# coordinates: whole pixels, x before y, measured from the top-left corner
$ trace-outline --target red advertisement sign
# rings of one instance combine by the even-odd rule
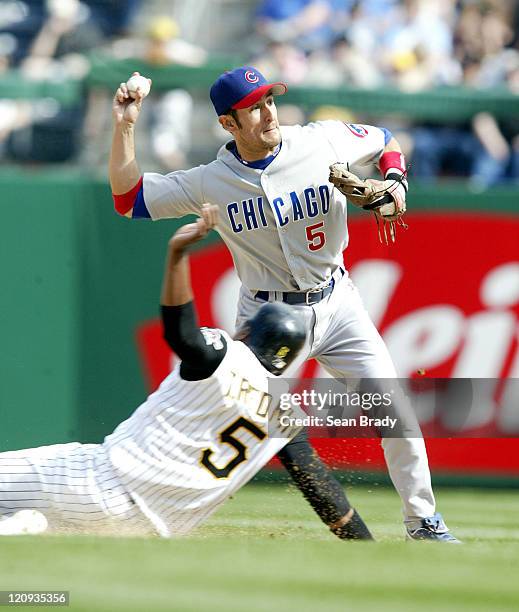
[[[408,215],[409,230],[398,232],[396,244],[388,246],[379,243],[375,222],[370,216],[359,216],[349,221],[350,244],[345,253],[346,267],[359,289],[370,315],[384,338],[401,377],[424,375],[430,377],[484,378],[498,379],[496,393],[506,396],[506,379],[519,377],[519,221],[518,217],[484,214],[434,213],[420,214]],[[232,333],[239,286],[230,254],[222,243],[194,254],[191,259],[192,277],[200,323],[209,326],[223,327]],[[427,441],[432,468],[443,470],[504,473],[519,475],[519,442],[515,439],[443,440]],[[324,458],[351,468],[380,468],[384,463],[378,440],[322,440],[315,440],[315,445]],[[160,321],[148,321],[138,329],[137,338],[150,388],[154,389],[170,370],[173,357],[162,339]],[[319,367],[315,360],[307,363],[301,375],[305,377],[319,377]],[[493,404],[489,401],[488,413],[480,424],[495,432]],[[519,420],[519,406],[515,414],[507,417]]]

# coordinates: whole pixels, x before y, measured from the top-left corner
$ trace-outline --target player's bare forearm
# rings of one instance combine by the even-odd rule
[[[137,183],[142,175],[135,156],[134,129],[134,124],[123,122],[114,125],[111,151],[109,163],[109,175],[112,193],[117,195],[126,193],[132,189]]]
[[[188,247],[205,237],[211,228],[215,227],[218,216],[218,207],[207,203],[202,206],[202,216],[194,223],[184,225],[173,235],[168,244],[168,250],[162,288],[161,302],[162,306],[175,306],[185,304],[193,300],[187,251]]]
[[[185,251],[176,249],[170,239],[162,287],[161,300],[161,305],[166,306],[176,306],[188,303],[193,300],[188,257]]]
[[[384,148],[383,154],[384,153],[390,152],[394,151],[400,153],[402,152],[400,145],[394,136],[389,141]]]
[[[136,160],[135,151],[134,129],[140,114],[144,98],[148,95],[151,85],[151,80],[140,76],[138,72],[134,72],[131,78],[139,78],[145,82],[146,88],[138,85],[136,91],[129,92],[128,83],[121,82],[115,93],[112,106],[113,132],[112,146],[109,164],[109,175],[113,194],[120,195],[129,192],[137,183],[142,175]]]

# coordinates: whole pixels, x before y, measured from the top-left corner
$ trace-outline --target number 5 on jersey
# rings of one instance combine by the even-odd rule
[[[219,468],[212,461],[211,457],[215,451],[206,448],[202,453],[201,464],[213,474],[217,478],[227,478],[229,475],[238,465],[247,460],[247,446],[233,435],[240,428],[246,429],[260,441],[266,437],[266,433],[253,423],[243,417],[239,417],[235,422],[219,433],[219,441],[232,447],[236,450],[236,455],[226,465]]]
[[[308,241],[308,249],[311,251],[317,251],[321,249],[325,244],[326,240],[326,236],[324,231],[320,231],[324,226],[324,221],[320,222],[312,225],[310,225],[305,228],[307,241]]]

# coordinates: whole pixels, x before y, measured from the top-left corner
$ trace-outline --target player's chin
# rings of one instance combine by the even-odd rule
[[[271,146],[277,146],[281,141],[281,134],[279,128],[274,128],[263,132],[262,137],[264,142]]]

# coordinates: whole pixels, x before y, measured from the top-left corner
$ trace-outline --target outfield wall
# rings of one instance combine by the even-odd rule
[[[174,221],[156,223],[121,219],[114,214],[107,182],[86,177],[74,171],[69,173],[11,171],[0,175],[3,215],[1,234],[2,295],[0,393],[1,450],[74,440],[98,441],[136,408],[170,362],[157,334],[156,321],[165,245],[178,224]],[[391,249],[379,246],[370,217],[354,217],[351,222],[352,243],[348,252],[348,267],[375,271],[374,262],[382,262],[383,269],[405,272],[399,292],[387,297],[387,306],[377,324],[401,339],[403,317],[446,304],[457,312],[464,343],[430,368],[431,375],[453,375],[482,349],[476,343],[481,324],[506,311],[509,324],[492,356],[498,376],[517,375],[517,321],[519,310],[511,286],[508,305],[481,305],[481,292],[487,275],[501,266],[518,262],[519,224],[517,191],[502,189],[491,194],[470,194],[458,185],[446,185],[430,190],[413,189],[410,199],[409,229]],[[235,280],[230,276],[230,262],[223,247],[218,259],[211,255],[212,266],[199,268],[196,285],[201,297],[202,322],[209,324],[233,321]],[[519,476],[519,468],[512,458],[518,454],[500,444],[500,462],[493,462],[495,471]],[[432,453],[442,469],[449,470],[467,454],[458,443],[447,464],[445,449]],[[210,290],[224,273],[227,284],[220,284],[214,311]],[[204,252],[194,258],[195,267],[206,261]],[[364,467],[361,448],[354,466]],[[370,466],[382,467],[377,453]],[[470,339],[475,350],[463,351]],[[469,329],[477,329],[471,337],[466,336]],[[342,460],[352,462],[351,453]]]
[[[164,248],[177,223],[133,223],[114,214],[109,189],[104,181],[87,180],[78,173],[52,175],[43,172],[0,177],[3,213],[1,228],[2,302],[1,333],[3,345],[1,354],[0,413],[2,428],[0,447],[4,449],[74,440],[97,441],[130,413],[147,394],[134,339],[135,329],[140,321],[157,315]]]

